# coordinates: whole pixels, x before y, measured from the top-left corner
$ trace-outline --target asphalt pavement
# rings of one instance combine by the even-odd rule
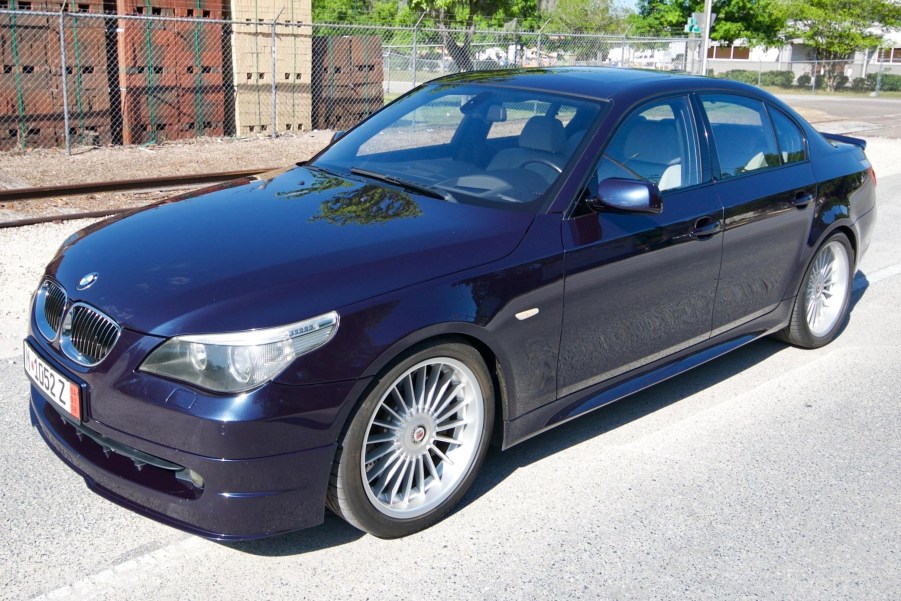
[[[802,94],[779,94],[781,98],[797,110],[801,110],[810,121],[816,122],[818,129],[832,133],[901,139],[901,98],[873,97],[850,97],[846,95]]]
[[[53,455],[28,422],[27,385],[19,357],[0,359],[0,421],[5,435],[0,450],[0,519],[5,535],[0,551],[0,597],[82,599],[361,599],[426,598],[461,599],[897,599],[901,584],[901,311],[901,259],[897,250],[901,220],[901,141],[876,140],[870,146],[879,177],[879,219],[874,246],[860,267],[850,322],[835,343],[814,351],[797,350],[774,340],[759,341],[684,375],[504,451],[492,450],[474,487],[454,514],[428,530],[401,540],[385,541],[364,535],[331,516],[319,527],[256,542],[224,545],[199,539],[124,510],[87,490],[82,480]]]

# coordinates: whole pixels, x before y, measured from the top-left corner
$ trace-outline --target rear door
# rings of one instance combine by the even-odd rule
[[[713,335],[730,329],[773,310],[781,300],[795,292],[788,289],[802,257],[813,217],[817,187],[802,131],[788,115],[756,99],[733,94],[707,94],[698,96],[712,134],[717,195],[724,208],[723,260],[712,325]]]
[[[722,208],[711,183],[703,181],[700,148],[691,103],[686,95],[649,102],[631,113],[618,127],[597,166],[586,194],[601,180],[612,177],[651,180],[662,190],[663,210],[657,214],[605,210],[595,213],[582,208],[563,221],[565,272],[564,313],[558,374],[558,396],[563,396],[641,366],[708,338],[721,257]]]

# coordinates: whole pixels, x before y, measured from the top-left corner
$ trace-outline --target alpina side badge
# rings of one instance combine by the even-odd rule
[[[77,290],[84,290],[91,287],[99,278],[99,274],[97,272],[93,272],[83,276],[76,286]]]

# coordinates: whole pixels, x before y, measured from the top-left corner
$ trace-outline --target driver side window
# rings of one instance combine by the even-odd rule
[[[662,191],[681,188],[698,184],[701,179],[698,147],[690,104],[686,96],[652,102],[629,115],[614,134],[605,150],[597,170],[597,182],[613,177],[651,181]]]

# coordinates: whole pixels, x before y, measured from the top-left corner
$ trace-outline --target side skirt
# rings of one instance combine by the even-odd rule
[[[788,322],[794,298],[782,300],[778,307],[769,313],[728,332],[713,337],[700,344],[633,371],[566,396],[510,421],[505,422],[502,449],[506,449],[561,424],[676,376],[783,328]]]

